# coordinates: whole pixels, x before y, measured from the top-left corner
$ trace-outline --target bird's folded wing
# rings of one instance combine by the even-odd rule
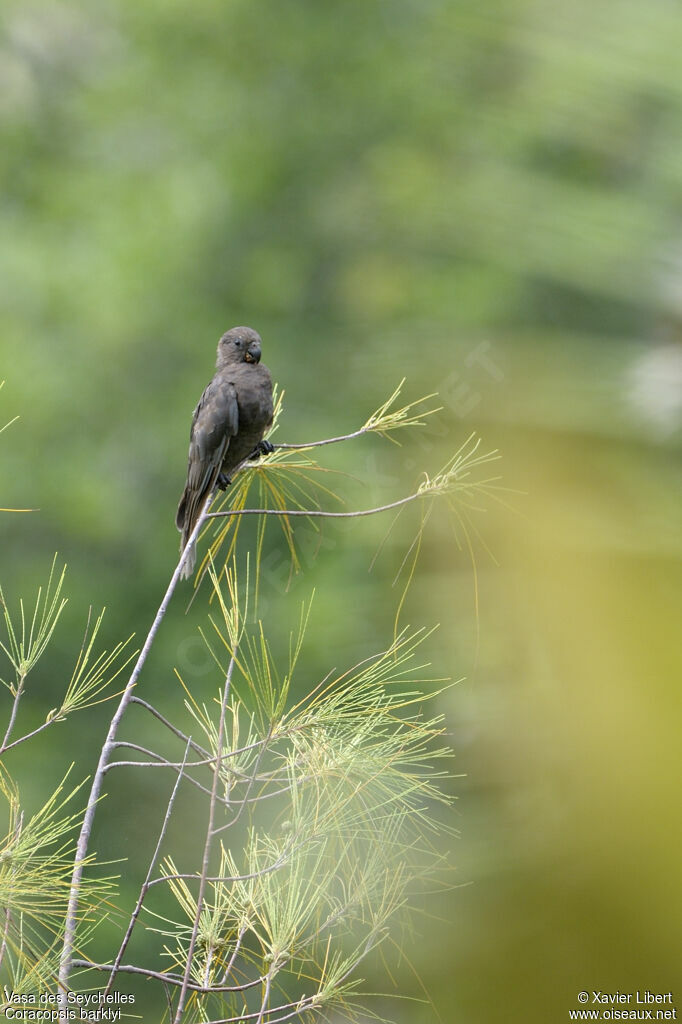
[[[205,493],[213,485],[218,474],[231,439],[238,431],[239,422],[237,396],[233,384],[214,378],[205,389],[194,412],[190,434],[187,487],[198,494]]]

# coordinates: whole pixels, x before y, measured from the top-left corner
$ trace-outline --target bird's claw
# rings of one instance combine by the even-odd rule
[[[221,472],[218,476],[216,480],[216,485],[221,491],[225,491],[231,483],[231,479],[225,474]]]
[[[261,440],[257,445],[251,455],[249,457],[251,461],[259,458],[263,455],[271,454],[275,449],[274,444],[267,440]]]

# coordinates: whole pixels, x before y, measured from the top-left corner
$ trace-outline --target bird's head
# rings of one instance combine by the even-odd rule
[[[217,364],[219,368],[224,366],[243,362],[257,364],[261,357],[261,339],[258,333],[250,327],[242,326],[230,329],[220,339],[217,352]]]

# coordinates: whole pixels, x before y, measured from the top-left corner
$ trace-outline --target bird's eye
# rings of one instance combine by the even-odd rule
[[[235,340],[234,338],[234,343],[237,347],[241,348],[243,343],[241,338],[236,338]]]

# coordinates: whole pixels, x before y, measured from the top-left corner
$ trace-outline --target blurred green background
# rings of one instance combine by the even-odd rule
[[[407,398],[439,390],[444,409],[438,421],[397,448],[373,438],[324,452],[324,462],[362,481],[337,484],[357,506],[392,499],[411,489],[423,469],[434,472],[473,430],[500,451],[511,510],[491,504],[476,518],[477,617],[471,560],[443,514],[432,517],[402,622],[441,626],[428,648],[434,674],[465,679],[441,701],[457,762],[453,891],[426,901],[397,986],[417,998],[425,985],[442,1020],[459,1024],[566,1021],[581,989],[677,991],[680,1002],[680,620],[682,612],[682,98],[680,9],[669,0],[553,3],[532,0],[263,0],[98,2],[5,0],[0,15],[0,340],[1,418],[22,417],[2,439],[2,504],[40,510],[2,517],[2,583],[9,597],[31,596],[57,550],[68,563],[70,604],[23,712],[27,728],[45,719],[71,670],[89,605],[107,605],[106,641],[146,632],[176,560],[174,510],[183,483],[190,413],[212,371],[216,339],[232,324],[251,323],[264,337],[264,360],[287,393],[280,440],[307,440],[355,429],[405,376]],[[299,688],[389,642],[400,589],[390,586],[416,525],[407,515],[397,526],[371,575],[366,571],[389,522],[370,520],[324,530],[318,557],[308,542],[303,574],[283,593],[284,552],[275,531],[269,536],[263,595],[269,627],[284,637],[314,585],[318,591]],[[97,819],[95,845],[103,858],[127,856],[122,900],[134,898],[170,781],[141,773],[110,780],[110,797]],[[202,593],[187,614],[184,593],[174,604],[139,690],[174,714],[183,704],[172,666],[205,698],[218,683],[196,637],[207,608]],[[75,756],[79,778],[91,770],[109,719],[106,705],[56,727],[7,759],[31,809]],[[429,1006],[385,999],[372,1006],[399,1021],[433,1021]],[[131,711],[125,737],[150,742],[149,725]],[[369,975],[366,988],[385,991],[385,980]]]

